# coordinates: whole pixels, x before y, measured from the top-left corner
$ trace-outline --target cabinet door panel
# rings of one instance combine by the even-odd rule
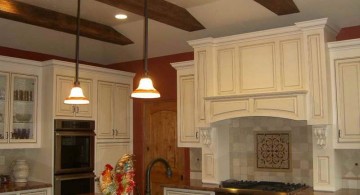
[[[81,87],[86,98],[87,97],[89,99],[90,103],[85,105],[77,105],[79,109],[79,111],[74,115],[81,117],[92,117],[92,104],[93,106],[92,97],[92,80],[86,79],[79,79]]]
[[[114,108],[113,116],[114,118],[113,123],[114,121],[115,137],[118,138],[129,138],[130,136],[130,126],[129,122],[130,114],[130,106],[129,102],[130,96],[130,87],[131,86],[127,85],[116,84],[114,90],[114,103],[113,110]]]
[[[69,96],[71,88],[72,88],[74,80],[70,77],[60,76],[56,76],[56,111],[55,115],[58,116],[72,116],[74,115],[73,110],[73,106],[68,104],[65,104],[64,102],[65,98]]]
[[[76,105],[80,108],[79,109],[78,113],[74,114],[73,105],[65,104],[64,101],[65,98],[68,97],[73,86],[74,81],[74,77],[63,76],[58,75],[56,78],[56,111],[55,115],[58,116],[67,116],[71,117],[75,115],[79,117],[91,117],[92,115],[92,106],[93,104],[91,103],[92,97],[91,89],[92,87],[92,80],[88,79],[79,79],[81,87],[85,96],[85,97],[89,98],[90,104],[84,105]]]
[[[359,123],[360,115],[360,85],[359,81],[360,75],[360,59],[356,60],[349,60],[339,61],[337,64],[337,90],[338,112],[338,122],[341,133],[339,140],[345,142],[360,141],[360,121]]]
[[[104,169],[105,165],[109,164],[114,167],[119,159],[125,154],[130,153],[132,153],[130,143],[97,143],[96,148],[95,170],[96,177],[99,177]],[[97,183],[95,185],[95,192],[100,192]]]
[[[11,75],[12,82],[11,86],[13,95],[10,113],[10,132],[9,136],[10,138],[10,142],[28,142],[35,143],[37,139],[36,131],[37,119],[37,82],[37,78],[38,77],[34,76],[15,74]]]
[[[178,80],[179,84],[179,99],[180,103],[178,108],[180,112],[178,118],[179,119],[178,124],[178,146],[183,147],[189,147],[191,143],[197,145],[200,141],[197,129],[195,127],[195,102],[194,75],[181,75]]]
[[[9,134],[8,130],[9,130],[8,122],[9,118],[8,109],[9,104],[8,103],[10,100],[9,91],[9,74],[7,73],[1,73],[0,71],[0,142],[5,142],[5,144],[8,140]]]
[[[98,103],[97,108],[98,112],[97,131],[97,138],[113,138],[114,133],[113,128],[112,122],[113,120],[112,116],[113,110],[112,106],[113,90],[113,83],[99,82],[98,85]]]
[[[242,47],[240,47],[240,55],[239,53],[240,61],[240,88],[241,92],[253,92],[274,91],[276,88],[276,65],[275,42],[270,42],[272,43],[267,43]]]

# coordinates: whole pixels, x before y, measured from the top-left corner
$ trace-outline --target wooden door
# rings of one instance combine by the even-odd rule
[[[177,147],[176,126],[177,128],[176,101],[173,102],[151,102],[145,103],[144,112],[145,110],[145,143],[144,170],[146,170],[147,166],[151,160],[160,157],[166,159],[169,163],[173,171],[173,175],[170,179],[166,176],[164,164],[158,163],[152,168],[151,177],[151,195],[163,195],[163,190],[160,184],[186,184],[189,182],[188,153],[188,149]]]

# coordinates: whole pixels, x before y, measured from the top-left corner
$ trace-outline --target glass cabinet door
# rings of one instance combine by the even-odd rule
[[[0,142],[7,142],[9,136],[8,127],[8,110],[9,94],[8,96],[9,88],[9,74],[7,73],[1,73],[0,71]]]
[[[12,74],[12,93],[11,116],[12,116],[9,136],[10,138],[10,142],[36,142],[36,109],[37,81],[37,77],[24,75]]]

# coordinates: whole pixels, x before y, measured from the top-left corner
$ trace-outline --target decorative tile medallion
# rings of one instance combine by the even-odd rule
[[[290,170],[290,133],[288,132],[257,132],[256,135],[257,167],[259,169],[264,169],[285,170]]]

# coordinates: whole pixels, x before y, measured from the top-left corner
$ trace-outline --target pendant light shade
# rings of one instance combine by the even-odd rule
[[[64,103],[67,104],[89,104],[89,100],[85,97],[82,90],[80,86],[80,83],[78,79],[79,67],[79,40],[80,30],[79,26],[80,22],[80,0],[78,0],[77,19],[77,24],[76,28],[77,32],[76,37],[76,56],[75,75],[75,80],[73,88],[71,90],[69,97],[65,98]]]
[[[151,79],[148,75],[148,69],[147,67],[148,63],[147,59],[148,51],[148,21],[147,4],[147,0],[144,0],[144,6],[145,26],[145,30],[144,37],[145,35],[144,44],[144,66],[145,74],[140,80],[138,88],[134,91],[132,92],[131,97],[136,98],[158,98],[160,97],[160,93],[154,88],[153,83]]]
[[[146,77],[141,78],[138,88],[134,91],[132,92],[131,97],[136,98],[159,98],[160,96],[160,94],[153,86],[152,80],[148,77],[144,76]]]

